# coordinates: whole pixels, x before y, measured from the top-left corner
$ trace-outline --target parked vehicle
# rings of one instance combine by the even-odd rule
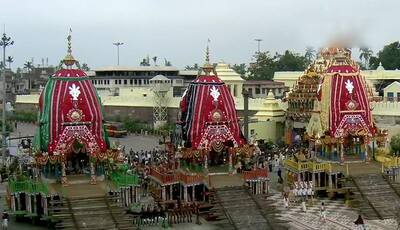
[[[105,124],[105,128],[108,133],[109,137],[116,137],[118,138],[123,137],[127,135],[127,131],[124,127],[122,123],[116,122],[106,122]]]

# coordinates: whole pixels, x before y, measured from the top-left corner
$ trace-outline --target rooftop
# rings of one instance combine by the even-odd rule
[[[95,71],[137,71],[178,71],[180,70],[176,67],[170,66],[111,66],[107,67],[104,67],[96,69],[93,70]]]
[[[280,86],[284,87],[284,82],[275,81],[269,80],[246,80],[244,83],[244,85],[267,85]]]

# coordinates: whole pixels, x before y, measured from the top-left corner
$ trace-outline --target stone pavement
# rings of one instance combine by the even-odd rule
[[[315,200],[312,206],[308,205],[306,213],[302,212],[299,204],[293,204],[287,209],[284,208],[282,195],[278,193],[268,198],[274,200],[278,210],[281,210],[280,217],[279,219],[290,222],[290,229],[297,229],[326,230],[335,229],[341,230],[352,229],[356,229],[354,222],[358,216],[358,212],[345,206],[344,202],[340,200],[335,200],[323,199]],[[364,220],[368,229],[373,230],[383,230],[396,229],[396,221],[391,219],[387,220]],[[320,214],[319,210],[321,202],[324,202],[327,218],[325,222],[320,219]]]

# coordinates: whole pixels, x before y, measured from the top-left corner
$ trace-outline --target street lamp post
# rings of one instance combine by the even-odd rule
[[[116,42],[112,44],[115,45],[117,48],[117,65],[119,65],[119,46],[123,45],[125,43],[120,42]]]
[[[5,157],[6,153],[6,106],[6,65],[5,67],[6,59],[6,47],[14,44],[14,41],[11,41],[11,37],[7,37],[6,33],[4,32],[0,42],[0,45],[3,49],[3,64],[4,62],[2,74],[3,72],[3,86],[2,88],[3,92],[2,97],[3,101],[2,102],[3,106],[2,113],[2,164],[4,164]]]
[[[260,44],[262,40],[263,39],[255,39],[255,40],[258,44],[258,54],[260,54]]]

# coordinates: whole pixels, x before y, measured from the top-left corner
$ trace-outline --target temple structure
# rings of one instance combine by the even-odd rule
[[[230,90],[220,78],[218,78],[213,66],[209,61],[209,52],[207,46],[206,62],[202,69],[204,73],[198,76],[188,87],[180,102],[181,112],[180,124],[182,124],[184,146],[187,153],[193,150],[202,150],[202,156],[198,156],[197,162],[205,162],[206,166],[209,159],[216,164],[223,161],[223,153],[228,152],[228,148],[233,148],[245,145],[247,142],[242,134],[233,96]]]
[[[351,59],[351,51],[346,48],[325,48],[315,62],[311,64],[299,79],[286,99],[288,103],[286,126],[286,139],[288,144],[294,144],[300,146],[299,151],[293,159],[287,159],[285,168],[288,183],[295,187],[302,186],[310,182],[315,190],[339,191],[339,178],[344,177],[344,171],[336,168],[334,163],[342,164],[352,162],[370,162],[371,156],[375,158],[374,147],[375,142],[380,148],[385,145],[387,132],[377,127],[372,115],[372,102],[375,98],[373,88],[368,85],[365,79],[360,73],[360,69],[357,63]]]
[[[209,51],[207,46],[206,61],[199,76],[189,84],[180,103],[180,107],[174,141],[169,146],[170,160],[159,167],[152,167],[150,171],[151,182],[150,187],[152,193],[162,201],[179,200],[186,202],[204,201],[209,198],[205,195],[214,187],[211,182],[210,175],[213,171],[212,166],[229,166],[222,174],[227,175],[237,173],[238,169],[233,167],[240,162],[249,164],[250,160],[256,152],[256,146],[249,145],[242,134],[234,99],[235,89],[229,88],[217,75],[213,66],[209,61]],[[269,171],[265,168],[259,168],[251,166],[243,172],[243,177],[237,176],[240,185],[246,182],[254,194],[266,193],[268,189],[267,180]]]
[[[100,175],[104,173],[104,166],[103,162],[109,158],[118,160],[119,154],[117,150],[111,150],[107,135],[104,129],[102,107],[101,102],[93,85],[86,75],[85,72],[79,69],[79,64],[72,55],[71,44],[71,35],[68,36],[68,52],[64,59],[60,62],[60,69],[53,75],[49,79],[39,98],[39,126],[35,139],[36,162],[42,166],[43,173],[47,176],[55,176],[58,180],[61,175],[61,180],[64,185],[68,184],[67,176],[67,172],[71,170],[82,173],[86,168],[90,168],[91,179],[91,183],[96,183],[96,175]]]
[[[374,98],[373,90],[367,83],[364,78],[360,73],[358,64],[351,59],[351,50],[344,48],[327,48],[321,52],[320,57],[306,70],[304,75],[300,77],[298,82],[288,96],[287,123],[287,141],[290,145],[295,139],[309,142],[310,152],[326,159],[344,162],[346,156],[349,160],[354,158],[368,160],[368,147],[372,140],[379,132],[373,119],[372,112],[371,102]]]

